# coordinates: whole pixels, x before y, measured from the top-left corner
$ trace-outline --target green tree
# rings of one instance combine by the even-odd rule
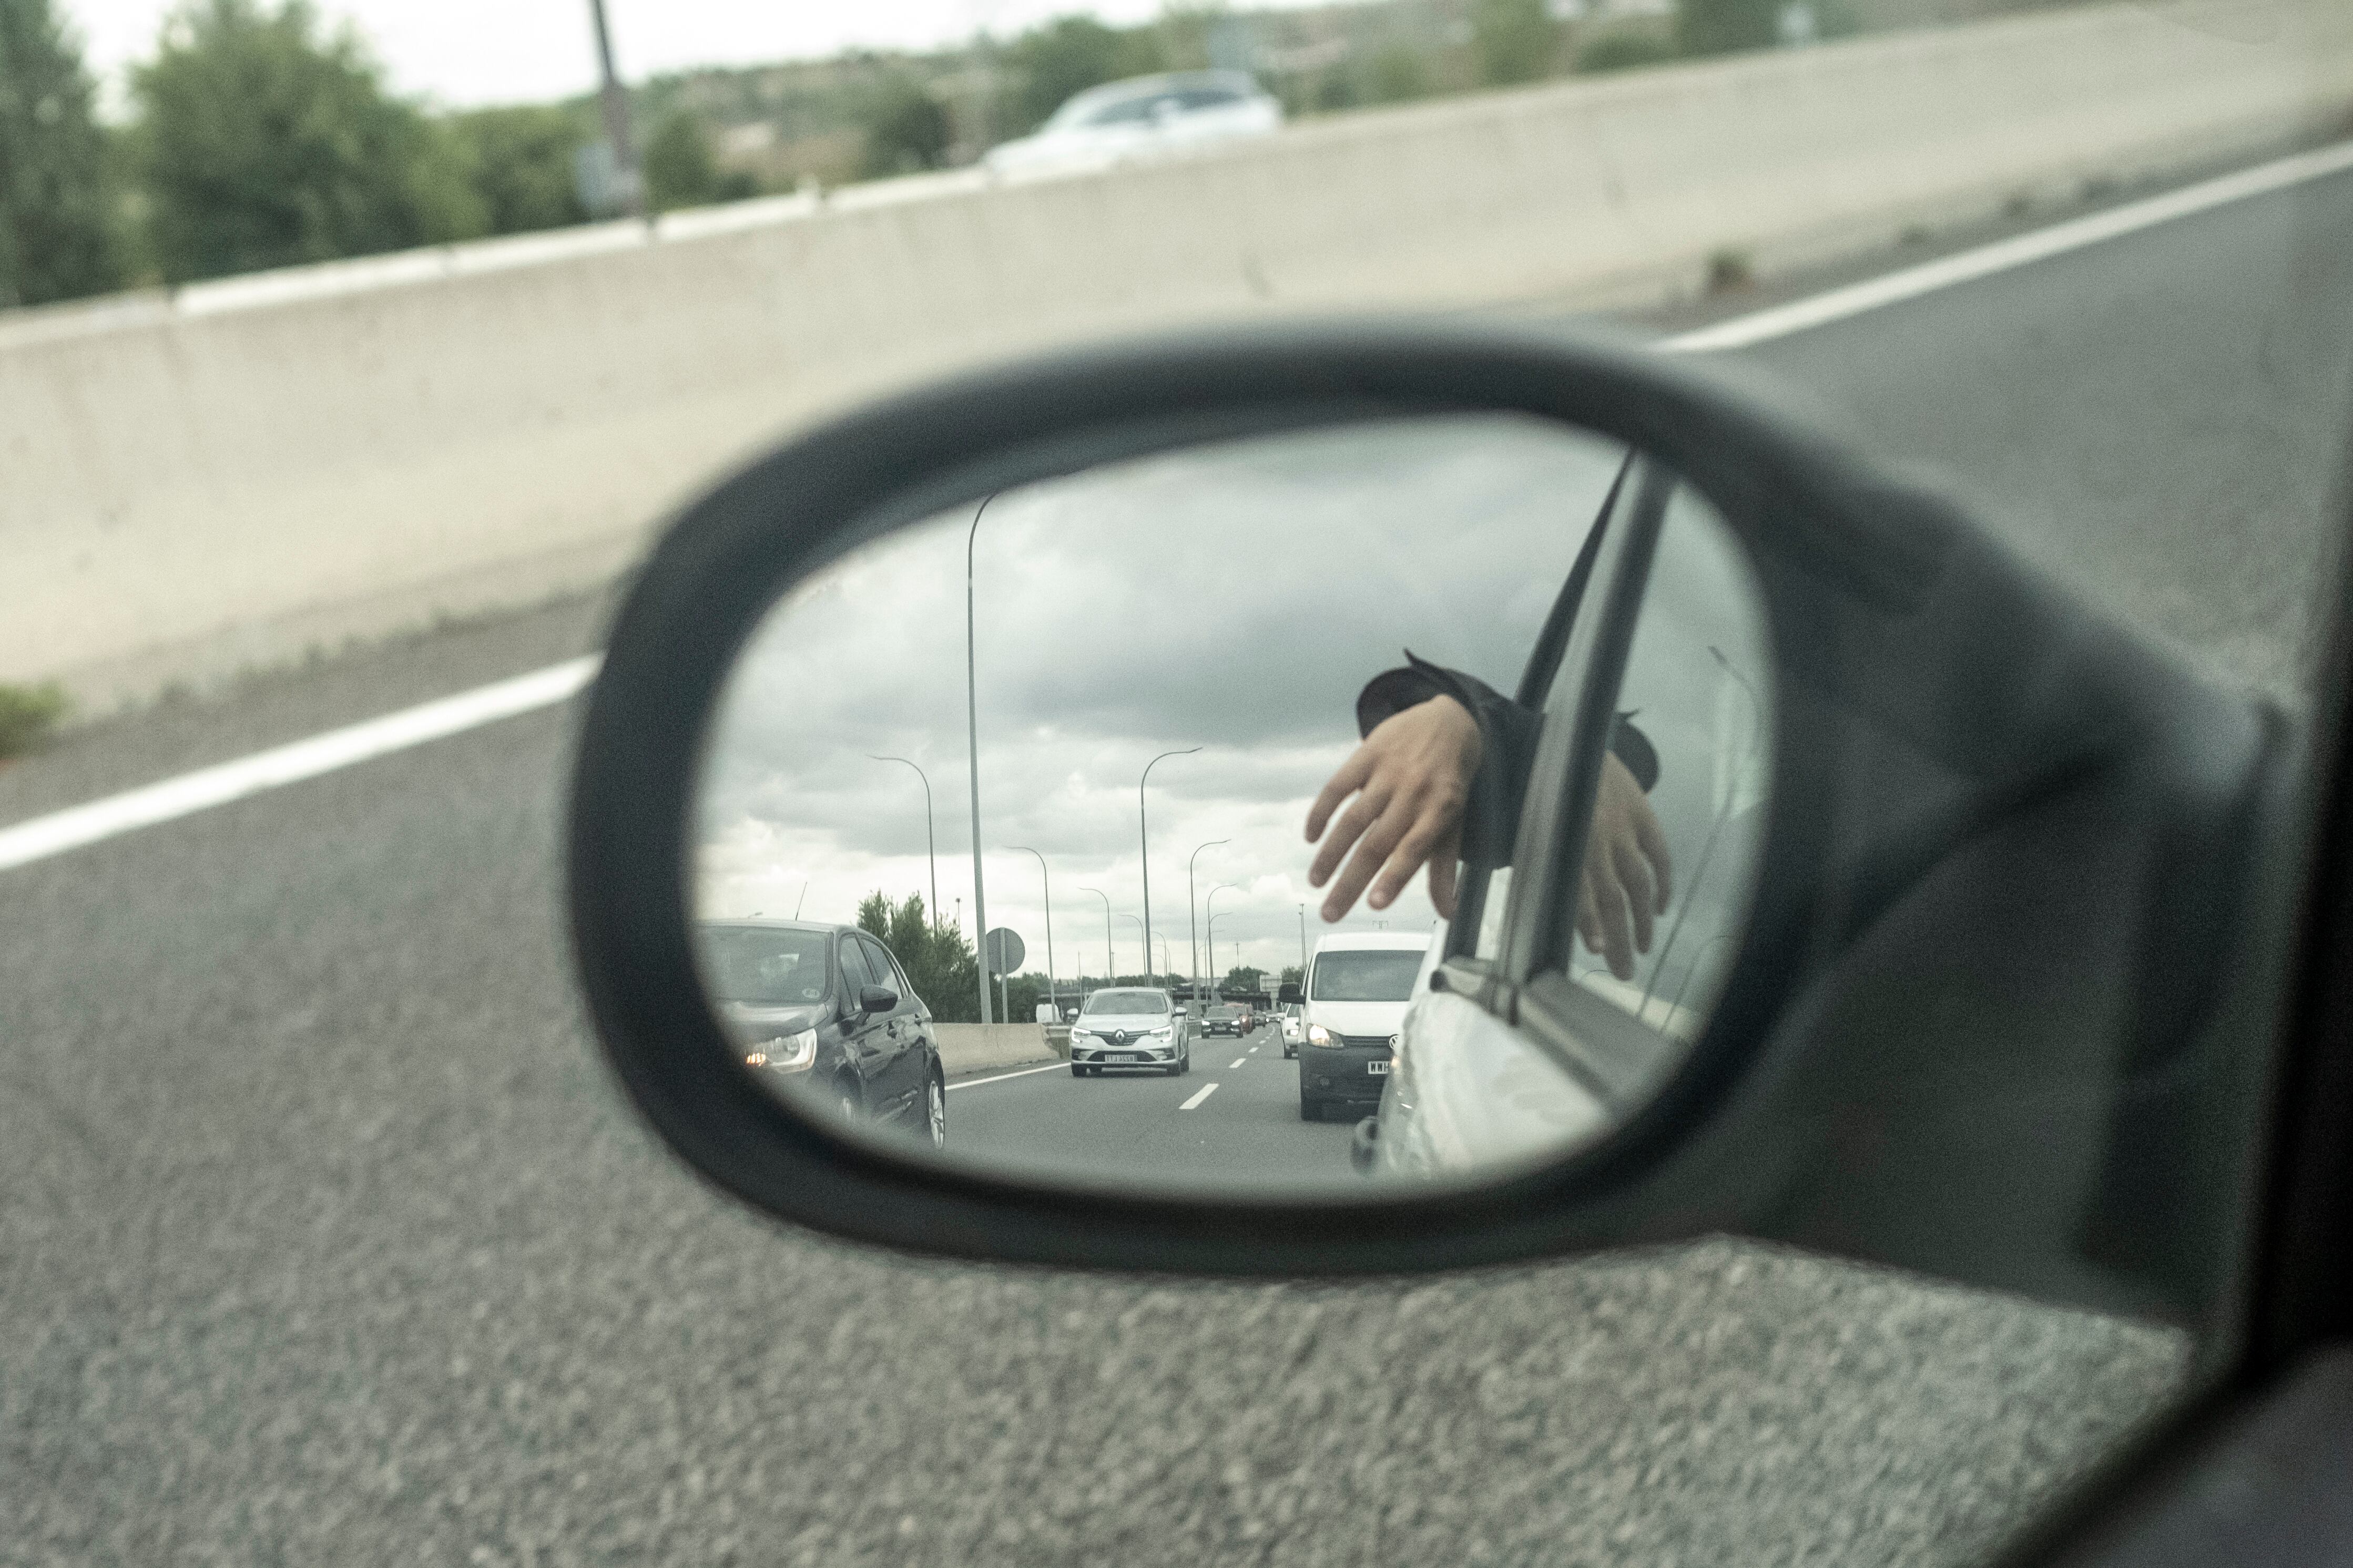
[[[1228,994],[1255,992],[1259,990],[1266,971],[1256,967],[1237,965],[1229,969],[1222,980],[1218,983],[1219,988]]]
[[[555,106],[522,106],[476,110],[450,117],[447,126],[461,153],[472,185],[484,208],[488,233],[500,234],[529,232],[586,222],[589,216],[577,194],[575,162],[578,148],[590,139],[590,130],[574,110]]]
[[[1654,33],[1640,31],[1620,31],[1606,34],[1584,45],[1577,53],[1575,68],[1583,73],[1601,73],[1648,67],[1673,58],[1677,52],[1673,42]]]
[[[1435,89],[1427,55],[1422,49],[1403,42],[1390,42],[1377,50],[1365,66],[1362,100],[1368,103],[1402,102],[1430,96]]]
[[[1482,82],[1493,86],[1534,81],[1550,75],[1558,44],[1557,27],[1545,10],[1544,0],[1472,0],[1472,49]]]
[[[656,212],[742,199],[757,194],[757,184],[747,174],[721,171],[712,154],[706,128],[694,111],[681,106],[662,115],[644,149],[641,163],[649,211]]]
[[[1089,16],[1071,16],[1050,21],[1018,37],[1006,49],[1004,58],[1020,82],[1014,104],[1019,129],[1033,129],[1070,98],[1090,87],[1164,68],[1160,40],[1151,29],[1114,29]]]
[[[45,0],[0,0],[0,307],[36,304],[101,292],[121,285],[122,259],[115,231],[105,134],[91,116],[92,88],[77,46]]]
[[[442,242],[482,233],[486,219],[457,148],[439,125],[385,91],[379,69],[348,30],[325,37],[305,0],[289,0],[274,13],[249,0],[196,0],[167,21],[155,58],[132,73],[136,107],[134,165],[147,201],[148,240],[164,278],[178,281]]]
[[[900,70],[886,76],[861,107],[860,118],[865,141],[864,165],[868,174],[881,176],[934,168],[944,162],[952,132],[945,107],[912,75]]]
[[[1770,47],[1778,42],[1778,26],[1781,0],[1681,0],[1676,16],[1676,43],[1684,55],[1704,56]]]
[[[899,960],[915,991],[940,1022],[978,1022],[977,993],[979,964],[974,947],[953,924],[928,919],[921,894],[912,894],[896,906],[879,889],[860,904],[858,924],[884,942]]]

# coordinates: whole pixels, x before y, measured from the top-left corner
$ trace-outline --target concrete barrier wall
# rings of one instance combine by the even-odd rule
[[[934,1026],[944,1066],[951,1075],[987,1068],[1009,1067],[1053,1059],[1058,1054],[1048,1042],[1045,1026],[1036,1024],[966,1024],[937,1023]]]
[[[1334,119],[1187,162],[997,187],[972,174],[673,219],[657,242],[611,228],[325,268],[0,320],[0,681],[64,678],[88,710],[334,642],[605,582],[639,548],[651,523],[717,471],[797,424],[907,379],[1080,336],[1258,313],[1623,298],[1692,289],[1712,251],[1737,247],[1765,268],[1883,243],[1906,226],[1977,217],[2008,203],[2264,148],[2341,127],[2353,99],[2353,5],[2105,6],[1653,70]]]

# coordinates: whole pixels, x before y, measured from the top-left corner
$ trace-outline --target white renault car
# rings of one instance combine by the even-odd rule
[[[1130,161],[1174,154],[1222,142],[1272,133],[1283,121],[1282,107],[1246,73],[1230,69],[1172,73],[1116,81],[1088,89],[1069,100],[1033,134],[1005,142],[987,153],[983,163],[993,174],[1022,176],[1104,168]]]
[[[1381,1098],[1409,1005],[1432,939],[1430,932],[1377,931],[1329,935],[1317,942],[1304,988],[1303,1044],[1299,1047],[1300,1117],[1311,1122],[1352,1110],[1356,1117],[1371,1113]]]
[[[1190,1072],[1188,1020],[1166,989],[1122,987],[1100,989],[1087,997],[1071,1026],[1069,1045],[1071,1070],[1074,1077],[1098,1076],[1110,1068],[1151,1068],[1174,1077]]]

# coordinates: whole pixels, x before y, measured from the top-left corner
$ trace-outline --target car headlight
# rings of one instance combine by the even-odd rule
[[[807,1070],[813,1063],[818,1040],[818,1030],[811,1028],[769,1040],[746,1056],[747,1065],[765,1066],[773,1070],[786,1072]]]
[[[1070,1032],[1071,1039],[1075,1040],[1092,1037],[1092,1031],[1085,1027],[1073,1025]]]
[[[1146,1035],[1146,1038],[1166,1038],[1170,1037],[1172,1030],[1170,1026],[1163,1026],[1148,1031]]]
[[[1307,1042],[1319,1047],[1338,1047],[1343,1044],[1341,1038],[1319,1024],[1309,1026],[1306,1034]]]

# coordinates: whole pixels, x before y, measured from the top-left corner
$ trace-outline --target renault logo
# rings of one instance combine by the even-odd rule
[[[1400,1046],[1401,1036],[1398,1034],[1392,1034],[1388,1038],[1388,1046],[1393,1051]]]
[[[1114,1044],[1123,1045],[1128,1043],[1130,1037],[1128,1032],[1124,1029],[1114,1030],[1113,1038]]]

